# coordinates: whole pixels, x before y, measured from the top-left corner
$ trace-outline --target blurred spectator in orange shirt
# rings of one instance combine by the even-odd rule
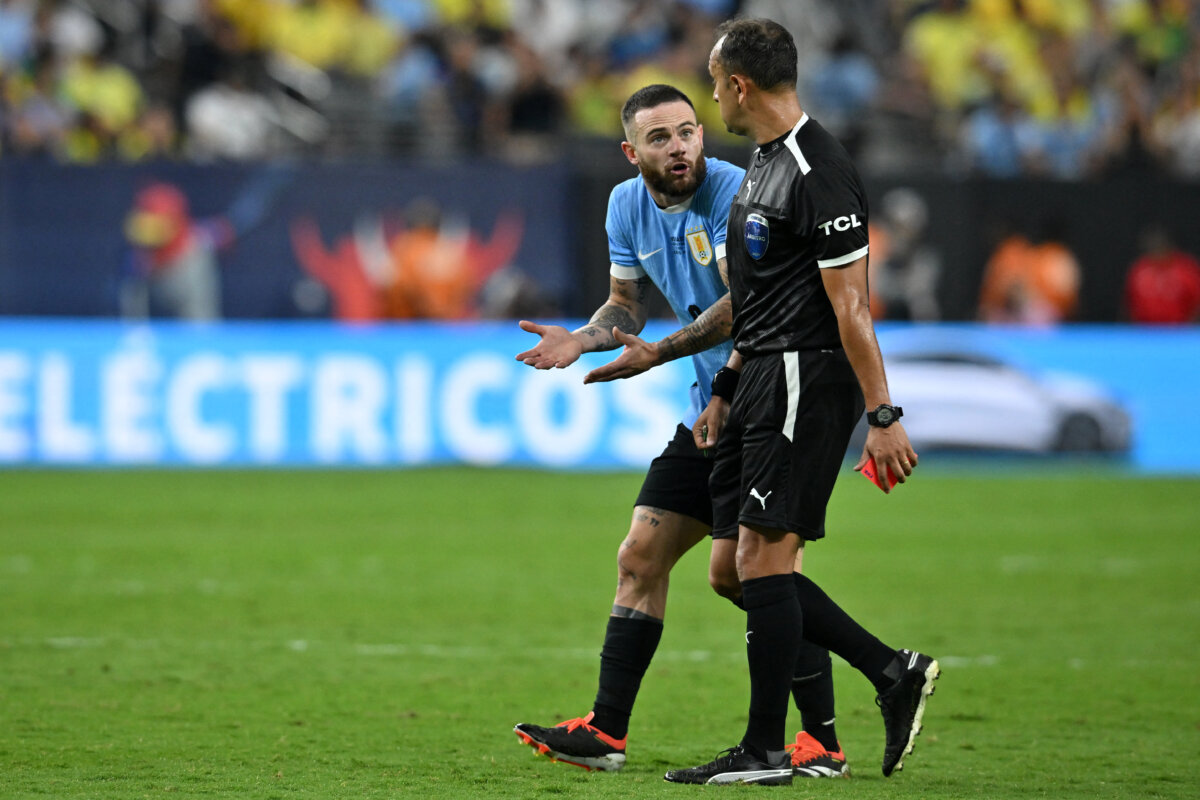
[[[1142,239],[1144,253],[1132,265],[1127,276],[1125,288],[1125,303],[1129,319],[1136,323],[1159,324],[1185,324],[1200,321],[1200,262],[1194,257],[1175,246],[1166,230],[1160,226],[1155,226],[1144,232]]]
[[[432,199],[420,197],[412,201],[401,216],[386,220],[376,216],[360,217],[352,234],[341,237],[332,249],[325,247],[317,224],[307,217],[292,224],[292,244],[302,268],[323,285],[332,298],[335,317],[344,321],[362,322],[380,319],[469,319],[479,317],[481,291],[491,278],[509,265],[519,248],[523,233],[523,219],[510,213],[498,218],[487,241],[463,220],[444,220],[441,206]]]
[[[1018,233],[1008,236],[996,247],[986,266],[980,300],[980,317],[988,323],[1052,324],[1069,319],[1077,307],[1080,280],[1080,268],[1074,255],[1060,240],[1053,224],[1047,224],[1042,235],[1033,241]]]
[[[477,299],[482,288],[492,275],[509,264],[519,248],[523,232],[523,223],[518,216],[504,215],[497,220],[489,239],[485,241],[462,220],[443,219],[443,210],[437,202],[427,198],[416,198],[405,210],[401,229],[389,236],[387,244],[394,272],[393,281],[384,290],[384,313],[391,318],[467,319],[478,317]]]

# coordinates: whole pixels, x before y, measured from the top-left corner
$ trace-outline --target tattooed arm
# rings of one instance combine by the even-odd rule
[[[658,351],[657,365],[671,360],[701,352],[729,338],[731,334],[732,320],[731,300],[728,292],[697,317],[692,323],[669,335],[655,344]]]
[[[635,335],[644,327],[647,317],[646,302],[652,282],[648,277],[644,276],[635,280],[610,279],[610,295],[607,302],[594,313],[588,324],[573,332],[571,336],[585,338],[584,352],[612,350],[620,346],[613,333],[614,328],[626,334]]]
[[[730,337],[732,325],[732,311],[730,295],[726,293],[692,322],[657,342],[647,342],[634,335],[625,332],[623,328],[614,334],[615,341],[626,348],[621,355],[609,363],[590,372],[584,379],[585,383],[610,381],[634,376],[666,362],[706,350]],[[721,274],[725,277],[725,260],[721,259],[718,263]]]
[[[544,325],[522,320],[518,325],[525,331],[537,334],[542,338],[535,347],[516,356],[517,360],[539,369],[564,368],[577,360],[582,353],[611,350],[623,345],[614,334],[615,329],[623,335],[636,336],[644,327],[647,317],[646,301],[652,282],[644,276],[635,280],[610,279],[610,295],[606,303],[595,312],[587,324],[571,332],[560,326]]]

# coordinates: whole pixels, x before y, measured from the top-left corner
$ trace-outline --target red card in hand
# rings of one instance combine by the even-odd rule
[[[880,479],[875,460],[872,456],[863,467],[860,472],[873,483],[882,490],[887,491],[894,487],[898,481],[897,477],[893,474],[889,467],[887,471],[887,489],[885,489]]]

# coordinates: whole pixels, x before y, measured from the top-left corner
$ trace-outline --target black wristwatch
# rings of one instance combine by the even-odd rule
[[[903,411],[901,407],[885,404],[881,404],[873,410],[867,413],[867,420],[869,425],[874,427],[887,428],[903,416]]]

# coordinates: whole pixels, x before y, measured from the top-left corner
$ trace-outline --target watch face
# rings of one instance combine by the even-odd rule
[[[890,407],[882,406],[876,410],[876,421],[881,426],[886,426],[892,423],[895,418],[893,410]]]

